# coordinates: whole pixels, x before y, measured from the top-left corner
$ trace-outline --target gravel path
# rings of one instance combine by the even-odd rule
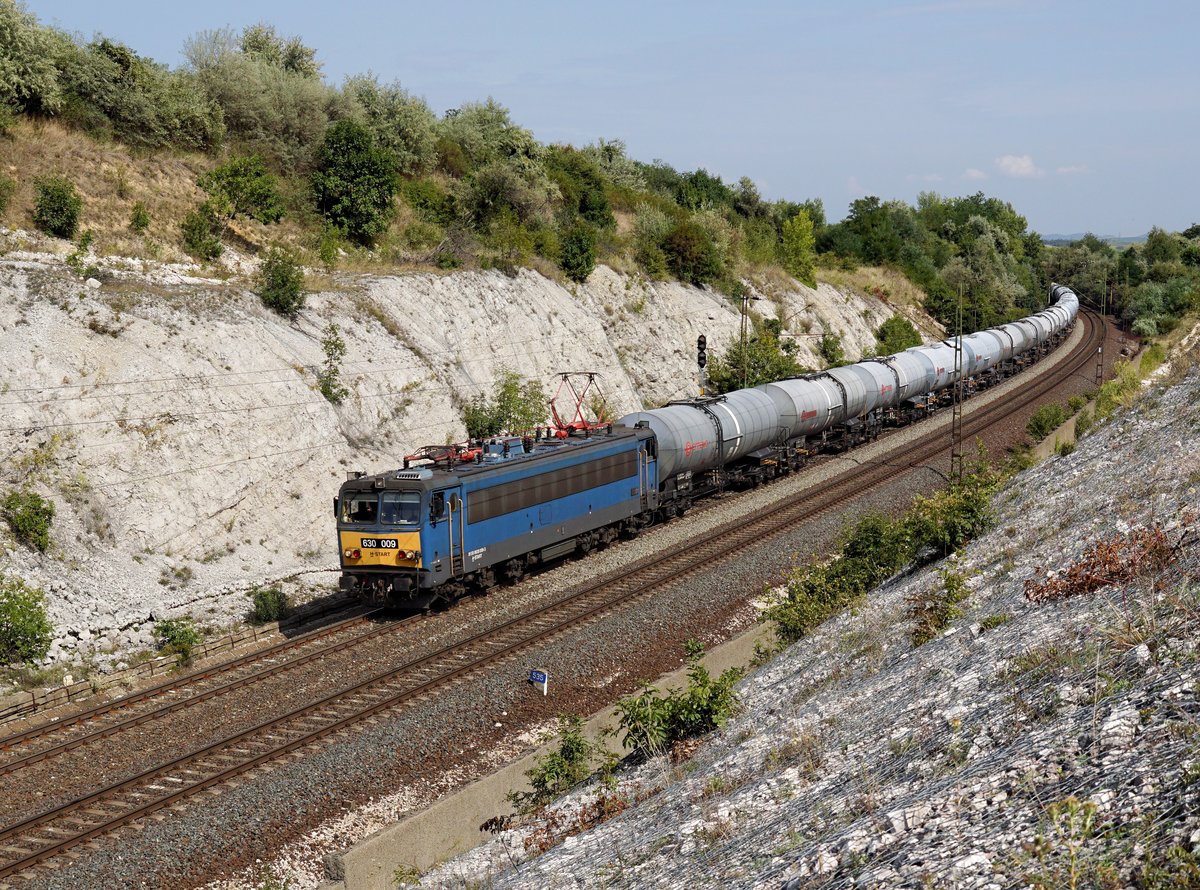
[[[312,753],[266,769],[199,805],[192,803],[173,816],[104,840],[99,849],[30,882],[30,886],[61,887],[187,886],[247,869],[223,886],[253,886],[255,863],[281,857],[297,889],[320,881],[319,854],[342,847],[530,749],[559,712],[591,713],[682,662],[682,643],[692,637],[713,645],[753,626],[757,617],[753,602],[765,584],[776,582],[795,562],[827,546],[850,517],[868,509],[894,510],[941,482],[929,468],[917,468],[843,510],[824,514],[771,541],[771,546],[736,555],[707,573],[663,592],[634,611],[613,614],[534,650],[486,676],[470,678],[444,693],[390,716],[372,721]],[[578,580],[580,571],[597,574],[615,570],[669,545],[702,536],[715,527],[826,481],[849,466],[902,454],[905,443],[951,421],[947,411],[919,425],[898,431],[845,457],[823,461],[805,472],[752,492],[712,500],[683,520],[650,530],[638,539],[542,573],[519,586],[467,601],[426,623],[393,653],[405,659],[455,633],[507,619],[555,596]],[[532,666],[549,666],[553,674],[553,696],[545,700],[523,681]],[[970,401],[968,410],[975,410],[1027,381],[1019,377]],[[1017,419],[987,443],[994,451],[1017,439],[1025,421]],[[264,709],[283,705],[300,683],[278,687],[279,702],[259,703]],[[1041,364],[1043,370],[1064,357],[1069,344]],[[366,661],[390,657],[381,651]],[[948,457],[934,468],[948,469]],[[359,665],[359,677],[371,668]]]

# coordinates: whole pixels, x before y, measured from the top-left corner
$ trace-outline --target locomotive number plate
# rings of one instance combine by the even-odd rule
[[[367,538],[363,537],[361,541],[360,547],[364,549],[395,549],[399,546],[396,538]]]

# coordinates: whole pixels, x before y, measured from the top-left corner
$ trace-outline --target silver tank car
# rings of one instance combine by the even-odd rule
[[[655,432],[658,442],[658,467],[660,482],[687,471],[698,473],[721,467],[768,447],[815,434],[906,400],[942,390],[955,382],[954,338],[945,342],[912,348],[893,355],[867,360],[799,378],[787,379],[732,392],[722,397],[694,399],[627,415],[618,422],[629,427],[642,422]],[[978,374],[1018,358],[1068,328],[1078,315],[1079,303],[1076,293],[1063,285],[1052,285],[1053,306],[1026,318],[963,337],[963,365],[966,375]]]
[[[658,439],[658,471],[661,480],[686,471],[703,472],[727,464],[778,441],[782,433],[780,417],[774,399],[755,388],[733,391],[722,397],[670,404],[661,408],[631,414],[621,418],[619,423],[631,427],[644,420]]]

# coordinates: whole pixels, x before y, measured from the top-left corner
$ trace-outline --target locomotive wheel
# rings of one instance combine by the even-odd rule
[[[506,581],[511,584],[519,582],[525,575],[527,567],[526,560],[522,557],[511,559],[504,564],[503,570]]]

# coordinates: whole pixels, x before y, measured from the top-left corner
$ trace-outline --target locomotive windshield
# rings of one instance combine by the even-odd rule
[[[373,491],[346,495],[342,499],[342,509],[341,520],[345,523],[375,523],[378,515],[378,495]]]
[[[386,526],[415,525],[420,522],[420,492],[412,491],[386,491],[381,494],[372,491],[349,494],[342,499],[341,522],[355,524],[381,524]]]
[[[380,520],[382,525],[414,525],[420,523],[420,493],[413,491],[386,491],[381,496],[381,515]]]

